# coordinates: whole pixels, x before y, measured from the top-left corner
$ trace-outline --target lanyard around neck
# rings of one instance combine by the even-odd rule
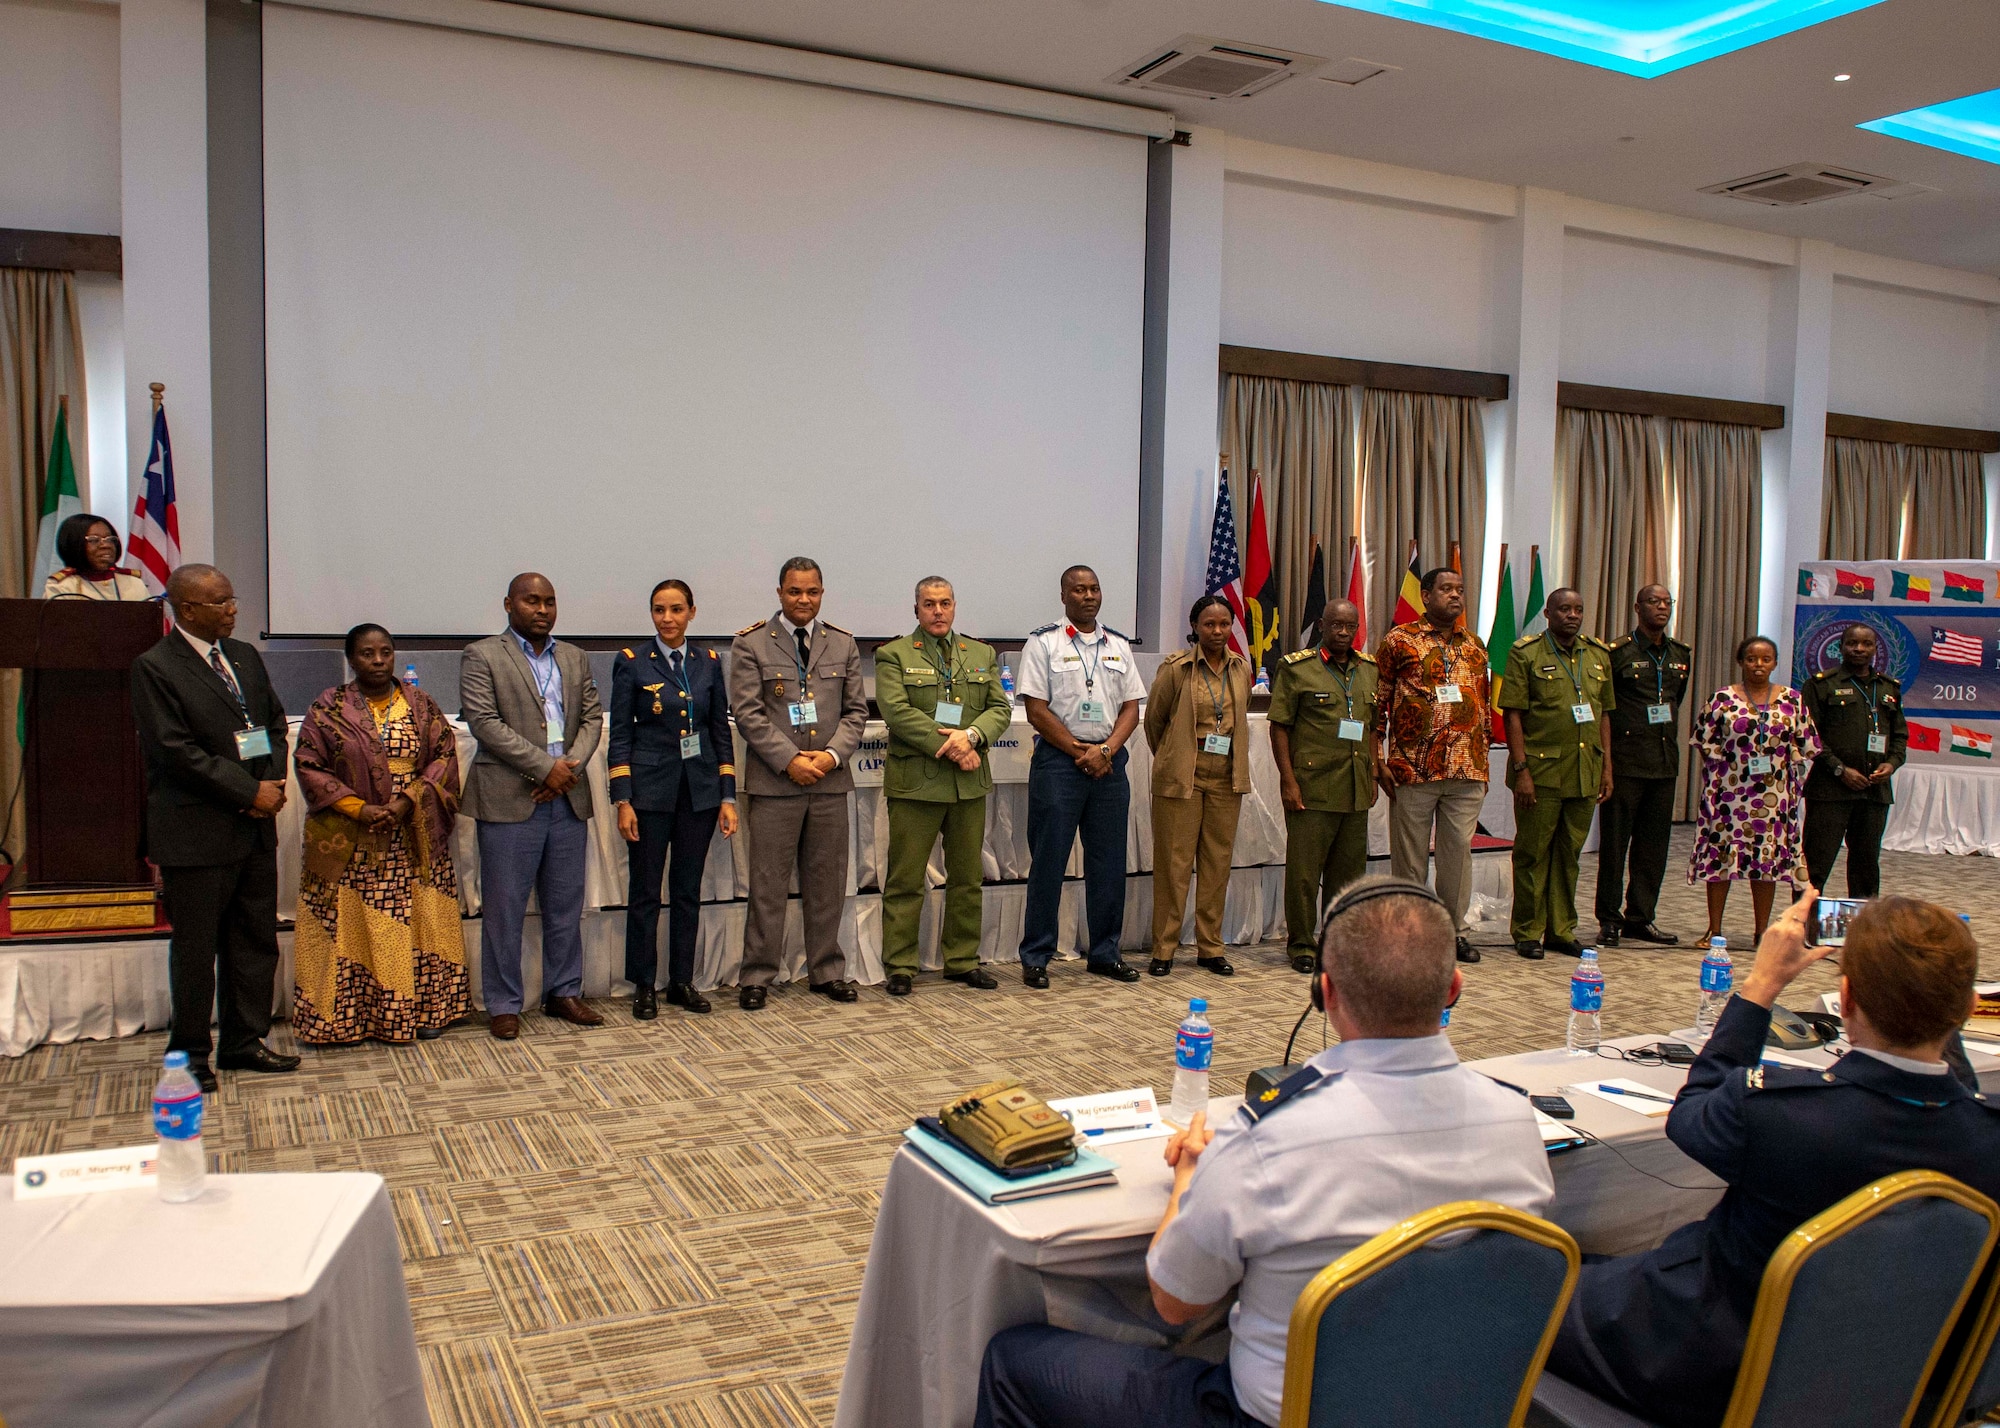
[[[1101,635],[1095,647],[1095,656],[1086,663],[1082,647],[1078,642],[1076,636],[1073,632],[1069,637],[1070,643],[1084,669],[1086,692],[1094,690],[1095,675],[1101,662],[1105,641]]]
[[[1633,637],[1653,663],[1656,675],[1656,686],[1655,703],[1664,702],[1664,672],[1666,665],[1664,651],[1665,641],[1663,636],[1660,650],[1656,651],[1650,641],[1645,638],[1642,631],[1635,629]]]
[[[1581,687],[1580,668],[1582,649],[1579,641],[1573,660],[1565,657],[1552,635],[1548,641],[1548,646],[1569,679],[1576,694],[1578,703],[1584,702],[1585,697]]]
[[[1211,700],[1214,727],[1219,731],[1223,727],[1224,703],[1227,692],[1227,668],[1226,663],[1222,680],[1218,683],[1211,675],[1205,656],[1197,651],[1195,661],[1198,673]]]
[[[1332,661],[1323,659],[1323,663],[1329,671],[1341,683],[1346,715],[1352,716],[1351,682],[1352,678],[1351,654],[1348,669],[1343,670]]]

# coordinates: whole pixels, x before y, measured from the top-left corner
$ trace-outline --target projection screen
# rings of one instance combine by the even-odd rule
[[[1146,163],[1143,138],[619,55],[266,4],[263,29],[270,624],[274,635],[329,635],[371,619],[403,635],[472,636],[497,630],[508,576],[535,568],[555,581],[566,635],[644,634],[649,588],[672,575],[695,587],[700,635],[723,634],[770,613],[780,561],[803,552],[824,565],[828,618],[866,637],[909,631],[913,581],[935,571],[955,581],[966,632],[1015,637],[1055,615],[1059,570],[1084,561],[1104,578],[1107,622],[1128,628],[1135,601]]]

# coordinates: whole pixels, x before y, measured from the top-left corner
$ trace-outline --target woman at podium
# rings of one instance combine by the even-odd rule
[[[47,576],[42,598],[144,602],[151,597],[137,572],[121,566],[122,546],[115,529],[104,519],[84,512],[66,518],[57,530],[56,551],[62,566]]]

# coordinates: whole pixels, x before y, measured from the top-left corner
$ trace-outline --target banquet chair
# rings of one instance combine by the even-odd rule
[[[1960,1358],[1950,1370],[1938,1412],[1930,1421],[1930,1428],[1952,1428],[1987,1417],[2000,1407],[2000,1265],[1990,1260],[1981,1287],[1980,1298],[1964,1312],[1970,1326]]]
[[[1316,1275],[1295,1301],[1288,1333],[1280,1428],[1375,1428],[1388,1423],[1450,1423],[1456,1428],[1519,1428],[1578,1275],[1581,1256],[1571,1236],[1554,1224],[1497,1203],[1465,1200],[1428,1210],[1368,1240]]]
[[[1926,1383],[2000,1235],[2000,1206],[1960,1182],[1936,1172],[1910,1171],[1886,1176],[1844,1199],[1793,1231],[1774,1253],[1762,1279],[1723,1428],[1911,1428]],[[1535,1388],[1529,1428],[1654,1428],[1651,1424],[1550,1373]]]

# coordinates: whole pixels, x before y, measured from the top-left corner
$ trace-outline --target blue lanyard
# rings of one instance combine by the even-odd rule
[[[1552,636],[1548,641],[1548,647],[1570,679],[1577,697],[1577,703],[1586,702],[1580,681],[1581,648],[1577,651],[1574,664],[1565,658]]]
[[[1351,667],[1344,672],[1336,667],[1332,661],[1323,658],[1323,663],[1329,671],[1341,684],[1347,717],[1352,718],[1351,680],[1352,676]]]
[[[1105,642],[1101,636],[1096,646],[1096,657],[1087,663],[1084,671],[1087,694],[1094,690],[1095,674],[1101,661]],[[1082,647],[1078,643],[1073,632],[1069,638],[1080,664],[1085,664]]]
[[[792,642],[791,657],[797,676],[797,684],[801,700],[806,697],[808,680],[808,663],[799,658],[799,645],[795,633]],[[808,649],[811,641],[811,632],[793,626],[796,633],[806,633]]]
[[[1879,730],[1879,716],[1878,711],[1879,687],[1871,680],[1870,688],[1864,694],[1870,708],[1870,727],[1871,733]],[[1850,675],[1850,682],[1859,689],[1861,683]]]
[[[537,655],[528,643],[516,637],[528,659],[539,697],[546,713],[550,705],[551,693],[560,674],[554,651],[554,642],[551,637],[542,655]],[[549,673],[547,679],[543,676],[541,667],[543,660],[547,662]]]
[[[1655,651],[1640,631],[1635,629],[1633,637],[1654,665],[1656,674],[1656,688],[1655,703],[1664,703],[1664,678],[1665,660],[1663,655]]]

